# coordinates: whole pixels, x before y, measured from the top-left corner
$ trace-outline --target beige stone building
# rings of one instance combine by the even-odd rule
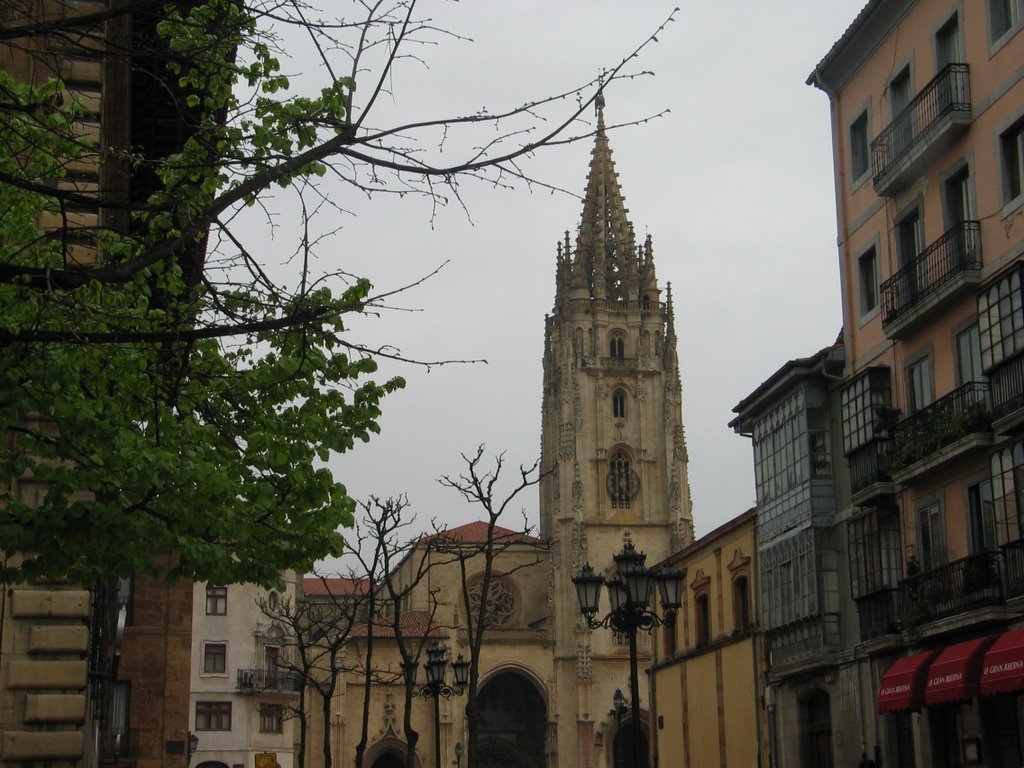
[[[481,760],[474,768],[505,765],[526,768],[611,768],[619,733],[610,711],[615,689],[629,690],[629,639],[610,630],[589,630],[582,620],[571,580],[585,562],[608,576],[627,535],[652,565],[693,540],[679,373],[671,293],[657,282],[652,239],[637,242],[626,211],[600,109],[581,221],[574,241],[568,232],[557,247],[555,303],[545,322],[542,424],[542,469],[548,473],[541,483],[539,537],[524,537],[499,555],[492,616],[480,662]],[[452,658],[467,652],[460,568],[438,560],[404,607],[410,640],[444,641]],[[377,662],[395,683],[373,685],[369,711],[369,739],[363,764],[368,768],[396,766],[404,753],[401,669],[393,638],[384,633],[375,644]],[[336,764],[352,764],[361,724],[364,683],[354,672],[339,690],[330,724]],[[463,701],[457,696],[440,701],[441,763],[456,762],[456,744],[467,744]],[[432,765],[434,749],[432,702],[415,699],[411,719],[420,736],[416,751],[421,765]],[[469,547],[480,540],[482,523],[470,523],[451,532]],[[644,731],[650,735],[650,700],[645,676],[641,678],[640,700]],[[345,648],[353,667],[365,643],[365,631]],[[651,661],[650,636],[641,632],[640,666],[645,669]],[[467,561],[467,582],[472,586],[483,565],[480,557]],[[415,558],[408,558],[401,568],[412,569]]]
[[[283,576],[284,591],[269,590],[250,584],[216,586],[203,583],[194,585],[192,623],[190,730],[197,738],[192,764],[200,768],[254,767],[257,754],[281,768],[294,767],[295,721],[294,713],[300,689],[298,677],[290,668],[291,627],[275,618],[299,599],[298,576],[290,571]]]

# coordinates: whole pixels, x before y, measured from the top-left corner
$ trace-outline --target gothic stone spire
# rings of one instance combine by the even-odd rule
[[[638,251],[636,247],[633,227],[628,218],[605,128],[603,101],[601,96],[598,101],[598,123],[585,194],[583,211],[577,239],[573,271],[575,287],[587,287],[590,298],[620,300],[639,299],[638,266]]]

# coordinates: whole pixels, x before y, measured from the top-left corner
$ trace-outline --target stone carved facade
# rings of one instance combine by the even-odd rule
[[[652,565],[694,540],[671,292],[657,284],[651,237],[637,245],[626,212],[600,112],[582,216],[575,245],[567,234],[558,246],[555,307],[545,322],[542,422],[542,469],[539,539],[522,542],[501,556],[494,566],[500,577],[491,600],[494,622],[486,634],[481,656],[478,706],[482,713],[481,752],[476,768],[503,766],[510,757],[500,740],[517,743],[517,768],[611,768],[618,727],[609,713],[615,688],[629,689],[628,644],[609,630],[590,631],[581,618],[572,579],[584,562],[609,575],[627,534]],[[451,655],[468,654],[460,570],[443,562],[430,571],[430,585],[409,599],[409,618],[427,613],[436,599],[435,623],[422,629],[448,646]],[[357,739],[364,691],[358,676],[349,676],[336,695],[334,743],[337,764],[350,764]],[[460,698],[441,702],[441,762],[454,762],[454,745],[468,741]],[[432,705],[415,699],[412,723],[420,735],[417,753],[421,766],[433,762]],[[381,768],[402,755],[401,729],[368,744],[364,768]],[[373,686],[369,722],[378,722],[401,698],[401,686]],[[379,663],[396,673],[401,664],[391,639],[382,635],[374,651]],[[471,523],[449,532],[468,542],[480,534],[482,523]],[[650,663],[650,641],[645,635],[639,644],[641,669]],[[643,678],[640,695],[643,718],[649,710],[649,695]],[[472,567],[465,570],[471,586],[476,576]],[[320,738],[315,723],[311,743]]]

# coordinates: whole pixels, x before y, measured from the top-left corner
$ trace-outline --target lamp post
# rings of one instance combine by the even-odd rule
[[[457,768],[461,768],[461,760],[464,754],[464,749],[463,745],[460,740],[460,742],[455,743],[454,752],[456,760],[456,764]]]
[[[633,751],[632,768],[644,768],[640,763],[640,745],[641,739],[637,658],[637,633],[639,629],[649,630],[674,621],[675,611],[680,607],[683,584],[683,572],[665,567],[656,572],[645,567],[646,554],[636,550],[628,537],[621,551],[613,556],[618,572],[614,578],[606,580],[587,563],[583,566],[579,575],[573,578],[582,615],[591,629],[606,627],[628,635],[629,640]],[[601,619],[594,618],[599,611],[601,585],[608,587],[611,610]],[[649,607],[655,582],[657,583],[665,616],[661,617]]]
[[[412,695],[420,697],[434,699],[434,726],[435,768],[441,768],[440,725],[440,698],[462,695],[468,682],[470,661],[466,660],[459,654],[456,661],[451,663],[454,676],[455,688],[445,683],[445,670],[449,660],[447,647],[439,642],[435,642],[427,650],[427,660],[424,666],[427,676],[427,683]]]

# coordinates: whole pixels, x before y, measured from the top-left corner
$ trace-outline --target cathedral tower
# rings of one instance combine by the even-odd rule
[[[582,624],[571,579],[586,560],[599,572],[613,573],[615,555],[627,535],[651,566],[692,541],[693,533],[671,287],[661,290],[656,277],[653,244],[649,235],[638,245],[624,202],[605,129],[602,98],[598,100],[598,124],[581,219],[574,243],[568,231],[557,249],[556,286],[553,312],[546,318],[543,368],[542,467],[550,472],[540,484],[540,532],[552,544],[551,595],[554,628],[558,750],[578,750],[593,753],[596,766],[608,749],[601,744],[614,688],[628,689],[628,659],[621,641],[608,630],[591,631]],[[645,681],[641,683],[641,708],[649,708]],[[641,656],[650,651],[649,639],[641,637]]]

